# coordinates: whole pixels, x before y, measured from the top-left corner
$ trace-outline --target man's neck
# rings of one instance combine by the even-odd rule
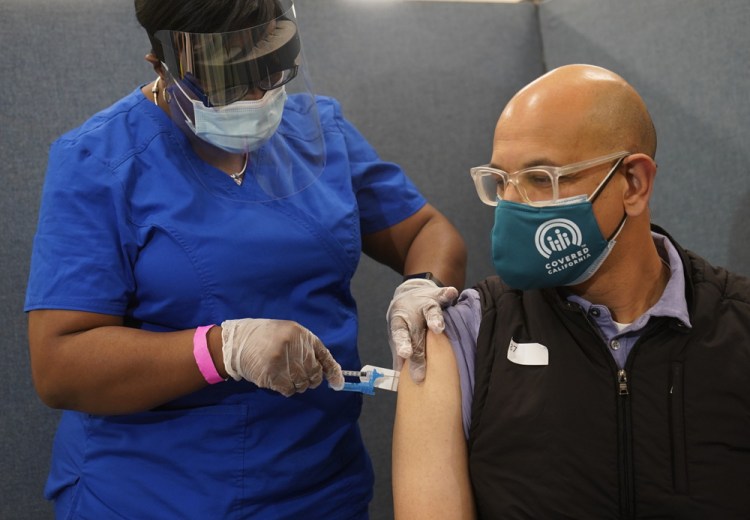
[[[621,323],[631,323],[653,306],[660,299],[669,280],[670,271],[659,255],[650,233],[647,240],[634,241],[629,240],[619,243],[594,277],[590,280],[573,288],[573,292],[592,303],[607,306],[614,320]]]

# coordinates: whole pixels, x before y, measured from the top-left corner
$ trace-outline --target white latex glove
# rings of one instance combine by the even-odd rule
[[[296,322],[283,320],[245,318],[237,320],[227,320],[222,323],[223,358],[226,370],[229,376],[238,381],[244,379],[253,383],[260,387],[274,390],[288,397],[294,394],[303,392],[309,388],[317,388],[324,375],[332,388],[338,390],[343,388],[344,380],[340,366],[319,339],[310,331]]]
[[[458,297],[458,291],[453,287],[439,287],[432,281],[425,279],[411,279],[404,282],[396,288],[387,312],[387,318],[389,333],[389,342],[393,358],[393,368],[400,371],[406,358],[410,360],[409,367],[412,379],[416,382],[423,382],[425,374],[425,337],[427,328],[438,334],[444,332],[444,323],[442,309]]]

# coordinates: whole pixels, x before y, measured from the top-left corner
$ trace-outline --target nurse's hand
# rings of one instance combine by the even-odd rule
[[[331,387],[337,390],[343,388],[344,380],[340,366],[319,339],[310,331],[296,322],[283,320],[245,318],[237,320],[227,320],[222,323],[223,358],[226,370],[229,376],[238,381],[244,379],[253,383],[260,387],[274,390],[288,397],[319,385],[325,377]]]
[[[387,318],[389,334],[389,342],[393,358],[393,368],[400,371],[405,359],[409,359],[409,370],[413,381],[419,383],[425,379],[425,336],[427,328],[437,334],[442,333],[445,328],[442,309],[458,297],[458,291],[453,287],[438,287],[434,282],[424,279],[410,279],[397,286],[387,312]]]

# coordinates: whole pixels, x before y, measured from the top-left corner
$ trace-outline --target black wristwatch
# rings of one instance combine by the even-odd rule
[[[424,279],[429,280],[436,284],[439,287],[444,287],[444,284],[436,277],[430,272],[424,272],[418,273],[403,276],[403,282],[412,279]]]

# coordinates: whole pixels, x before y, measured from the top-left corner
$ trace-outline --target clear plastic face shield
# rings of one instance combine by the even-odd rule
[[[264,23],[237,30],[219,33],[193,33],[169,30],[157,31],[154,36],[169,78],[166,95],[172,119],[187,132],[191,131],[203,141],[232,153],[248,153],[248,161],[243,188],[248,191],[258,187],[256,201],[271,200],[290,196],[306,188],[318,178],[325,164],[325,147],[314,95],[304,63],[295,10],[292,0],[272,0],[276,17]],[[285,104],[287,88],[296,92],[293,101]],[[258,186],[244,187],[254,183]]]

